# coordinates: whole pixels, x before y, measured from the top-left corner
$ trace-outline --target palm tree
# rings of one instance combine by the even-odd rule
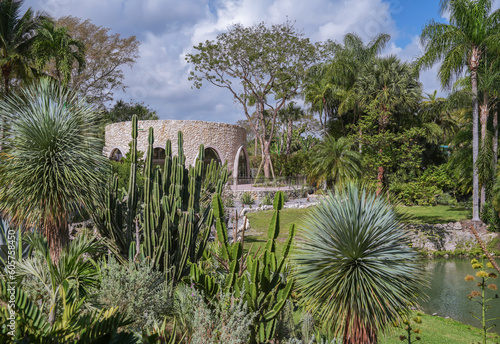
[[[293,122],[299,120],[305,116],[304,112],[302,108],[298,106],[296,102],[292,101],[285,107],[279,110],[278,115],[280,121],[287,124],[285,149],[284,152],[287,156],[291,154],[291,149],[293,126]]]
[[[327,187],[342,182],[358,178],[361,174],[361,156],[357,151],[353,150],[353,143],[345,137],[337,139],[327,135],[321,143],[317,145],[312,163],[312,169],[310,175],[319,182],[326,182]]]
[[[450,24],[445,24],[432,21],[424,27],[421,36],[421,41],[425,48],[425,52],[418,62],[421,67],[429,67],[442,60],[438,75],[444,88],[449,88],[454,78],[461,75],[467,65],[471,80],[472,99],[473,161],[473,221],[480,222],[479,213],[478,194],[479,190],[478,171],[476,164],[479,150],[478,125],[478,71],[482,57],[487,47],[493,51],[499,47],[500,39],[500,10],[492,11],[492,0],[441,0],[441,12],[450,14]]]
[[[64,27],[56,27],[52,21],[46,19],[38,31],[37,37],[33,44],[33,53],[35,57],[38,68],[42,70],[51,62],[49,66],[48,74],[52,76],[61,82],[69,83],[75,63],[77,63],[79,74],[85,67],[85,47],[83,42],[72,38],[68,33],[68,29]]]
[[[453,137],[457,132],[460,126],[460,122],[457,113],[453,107],[455,105],[448,99],[437,96],[437,89],[432,93],[426,93],[422,100],[418,115],[419,121],[419,126],[423,128],[425,132],[425,137],[428,142],[436,145],[441,144],[449,144]]]
[[[12,95],[0,103],[0,114],[6,118],[7,129],[3,144],[5,148],[0,157],[0,211],[10,217],[13,222],[43,230],[49,243],[52,259],[56,262],[62,248],[69,243],[68,221],[71,214],[78,210],[81,205],[92,206],[92,201],[99,197],[102,187],[102,174],[107,166],[106,160],[102,154],[102,144],[98,136],[99,130],[94,109],[69,91],[45,79],[38,83],[22,89],[18,94]]]
[[[13,76],[23,79],[26,79],[33,75],[32,50],[32,45],[35,39],[37,31],[42,21],[48,19],[40,14],[35,14],[30,7],[21,17],[20,11],[23,1],[7,0],[0,0],[0,63],[1,73],[5,95],[9,95],[10,84]]]
[[[394,209],[382,198],[362,190],[353,184],[349,184],[344,188],[338,188],[310,212],[304,223],[301,246],[297,248],[293,258],[297,265],[295,277],[299,292],[308,310],[318,315],[333,331],[336,337],[342,336],[343,344],[368,344],[377,343],[377,333],[387,325],[404,318],[409,312],[410,305],[416,300],[425,281],[419,266],[417,252],[409,247],[409,233],[399,221]]]
[[[412,113],[421,99],[421,88],[415,68],[411,65],[407,63],[403,63],[395,56],[373,59],[360,70],[359,75],[353,88],[356,95],[357,102],[362,106],[367,113],[375,114],[375,119],[378,123],[378,133],[382,134],[387,130],[389,125],[395,114],[405,114]],[[377,192],[381,193],[385,171],[385,167],[381,163],[378,168],[378,187]],[[380,160],[382,161],[384,147],[380,145],[379,150]],[[372,123],[372,118],[368,120]]]

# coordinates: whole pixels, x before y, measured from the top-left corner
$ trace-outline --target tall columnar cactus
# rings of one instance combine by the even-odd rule
[[[275,241],[279,235],[280,219],[280,212],[284,204],[284,196],[282,192],[278,192],[275,197],[274,204],[274,214],[268,230],[268,241],[263,253],[258,257],[243,253],[242,242],[228,243],[227,230],[224,221],[222,202],[218,193],[213,196],[213,209],[216,220],[217,239],[221,247],[221,256],[214,256],[226,270],[226,277],[223,285],[217,284],[214,277],[209,275],[198,265],[192,264],[190,277],[198,288],[202,289],[207,297],[212,298],[222,289],[226,292],[234,292],[236,297],[242,297],[247,304],[249,311],[258,313],[252,325],[252,341],[257,344],[266,342],[274,337],[279,314],[290,296],[294,281],[285,279],[285,265],[295,233],[295,226],[291,225],[288,239],[281,257],[277,257]]]
[[[166,155],[163,169],[153,165],[153,153],[154,137],[153,128],[149,129],[148,146],[144,169],[144,193],[142,203],[137,198],[136,166],[137,128],[133,124],[132,163],[128,197],[125,201],[118,198],[116,185],[110,189],[104,211],[106,215],[100,228],[103,235],[113,240],[123,256],[136,257],[149,257],[156,267],[167,274],[167,278],[175,283],[189,273],[189,262],[194,263],[200,259],[206,246],[213,221],[213,213],[210,202],[204,202],[202,195],[209,195],[214,192],[221,192],[228,178],[227,166],[218,166],[213,161],[204,171],[204,146],[200,146],[198,158],[194,166],[186,167],[183,149],[183,139],[181,131],[178,137],[178,155],[173,156],[171,140],[166,142],[165,151]],[[129,233],[128,228],[135,228],[136,222],[140,231],[138,251],[140,255],[134,254],[136,247],[133,237],[134,230]]]

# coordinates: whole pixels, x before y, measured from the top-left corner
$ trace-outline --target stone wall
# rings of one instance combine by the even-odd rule
[[[431,253],[438,251],[449,251],[462,250],[469,251],[477,246],[477,241],[475,237],[466,226],[460,222],[459,222],[445,224],[420,224],[406,225],[406,227],[412,231],[412,241],[413,247],[419,250]],[[478,232],[484,244],[489,243],[493,238],[497,237],[497,233],[491,233],[484,230]]]
[[[173,154],[177,155],[177,142],[178,132],[182,130],[184,141],[183,146],[187,164],[193,164],[198,154],[199,144],[204,144],[205,148],[213,148],[218,154],[223,163],[227,161],[229,170],[234,174],[233,169],[237,152],[239,148],[243,146],[246,154],[246,130],[240,126],[228,124],[201,121],[179,120],[147,120],[149,121],[138,121],[138,150],[146,152],[148,143],[148,133],[151,126],[154,130],[154,148],[158,147],[165,148],[166,141],[170,139],[172,143]],[[124,156],[128,152],[131,139],[131,121],[107,125],[105,131],[105,141],[104,154],[109,158],[114,149],[118,148]]]

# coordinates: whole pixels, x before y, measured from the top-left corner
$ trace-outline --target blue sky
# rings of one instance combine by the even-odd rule
[[[30,6],[36,10],[43,10],[55,17],[70,15],[90,20],[97,25],[108,27],[124,36],[135,35],[141,43],[139,60],[131,69],[125,68],[125,83],[129,86],[126,93],[115,92],[115,99],[131,100],[145,103],[156,110],[161,119],[192,119],[232,123],[244,118],[242,111],[227,91],[207,84],[199,90],[192,88],[187,78],[192,67],[186,64],[184,57],[199,42],[212,39],[235,23],[250,25],[264,21],[268,23],[283,23],[287,18],[296,21],[296,26],[314,41],[335,40],[340,42],[346,33],[355,32],[366,41],[382,31],[392,36],[384,54],[397,54],[402,60],[410,60],[422,54],[418,37],[423,26],[432,18],[438,21],[447,21],[439,15],[439,0],[241,0],[35,0],[25,0],[25,6]],[[421,74],[424,91],[429,93],[440,87],[436,77],[437,66]],[[496,0],[496,9],[500,1]]]

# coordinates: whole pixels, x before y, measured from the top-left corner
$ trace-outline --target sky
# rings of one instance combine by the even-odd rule
[[[329,39],[341,43],[345,34],[355,32],[366,42],[383,31],[392,36],[383,54],[396,54],[403,60],[411,60],[419,56],[422,52],[419,36],[423,27],[432,19],[441,22],[447,22],[446,15],[442,18],[439,12],[439,0],[214,0],[25,0],[23,8],[31,7],[35,10],[44,11],[56,18],[68,15],[90,20],[97,25],[110,28],[112,33],[119,33],[123,38],[135,35],[141,43],[139,50],[140,57],[132,68],[124,67],[126,92],[115,92],[115,100],[142,102],[156,111],[160,119],[185,119],[232,123],[245,118],[242,109],[233,99],[228,90],[205,83],[201,89],[194,88],[188,78],[192,66],[186,63],[185,55],[194,51],[192,47],[200,42],[215,39],[217,35],[237,23],[247,26],[263,22],[270,24],[284,23],[288,19],[295,22],[295,27],[316,43]],[[420,75],[425,93],[432,93],[436,88],[441,95],[436,66]],[[495,8],[500,7],[500,0],[496,0]]]

